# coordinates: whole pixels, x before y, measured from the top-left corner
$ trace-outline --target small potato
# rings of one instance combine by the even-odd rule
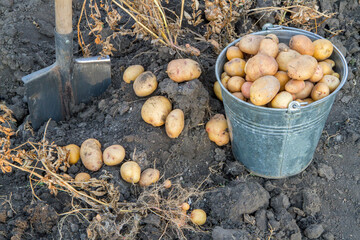
[[[205,224],[207,216],[206,215],[205,211],[204,211],[201,209],[194,209],[191,213],[190,218],[193,224],[194,223],[196,225],[201,225]]]
[[[277,60],[279,70],[283,71],[287,71],[288,69],[288,63],[292,60],[300,56],[301,56],[301,54],[294,50],[288,49],[290,50],[285,50],[280,52],[276,58],[276,62]]]
[[[171,79],[176,82],[180,82],[189,81],[198,78],[201,74],[201,69],[199,63],[191,59],[178,59],[170,61],[170,62],[167,67],[167,73],[170,79]]]
[[[287,73],[283,71],[278,71],[274,76],[279,80],[280,84],[280,90],[278,91],[284,91],[285,89],[285,85],[290,79]]]
[[[243,59],[244,58],[243,54],[239,48],[235,46],[232,46],[227,49],[226,56],[229,61],[233,59],[234,58],[239,58]]]
[[[258,105],[259,106],[264,105],[270,102],[275,96],[278,92],[280,88],[280,84],[277,78],[273,76],[264,76],[260,78],[259,78],[251,85],[250,90],[250,100],[254,105]]]
[[[97,171],[102,167],[103,163],[102,155],[101,146],[100,142],[95,139],[92,138],[85,140],[82,144],[80,148],[80,155],[82,162],[85,167],[86,168],[91,171]]]
[[[318,65],[318,64],[317,60],[313,57],[308,55],[303,55],[291,60],[288,64],[288,74],[290,78],[297,80],[306,80],[312,77],[314,74]]]
[[[326,59],[331,56],[331,55],[333,51],[333,45],[329,40],[325,39],[318,39],[313,42],[314,47],[314,51],[313,56],[314,57],[319,61],[325,60]]]
[[[245,101],[245,98],[241,92],[233,92],[232,94],[236,97],[244,101]]]
[[[159,170],[153,168],[149,168],[145,170],[141,173],[139,184],[141,186],[148,186],[158,181],[160,177],[160,173]]]
[[[91,177],[88,173],[82,172],[78,173],[75,177],[75,182],[88,182],[91,178]]]
[[[227,130],[228,127],[227,122],[223,114],[216,114],[208,121],[205,127],[206,131],[208,134],[209,139],[214,142],[219,146],[222,146],[228,143],[230,139]]]
[[[242,86],[241,88],[241,92],[245,98],[249,99],[250,97],[250,91],[251,85],[254,83],[252,82],[245,82]]]
[[[174,110],[170,112],[166,119],[165,126],[166,131],[167,135],[171,138],[177,138],[181,133],[184,128],[184,114],[182,110],[180,109],[174,109]]]
[[[277,36],[274,34],[269,34],[265,36],[265,38],[269,38],[273,40],[276,44],[279,44],[279,40]]]
[[[314,102],[315,101],[311,98],[306,98],[301,101],[306,102],[309,104]]]
[[[214,84],[214,88],[213,86],[214,92],[216,96],[219,100],[223,101],[221,90],[221,87],[218,81],[217,80]]]
[[[208,136],[211,141],[215,142],[215,144],[219,146],[223,146],[229,143],[230,139],[229,133],[226,131],[222,131],[224,132],[216,133],[208,133]]]
[[[277,94],[271,102],[271,107],[276,108],[287,108],[290,102],[293,101],[293,97],[292,94],[286,91],[282,91]]]
[[[223,72],[221,75],[220,79],[222,80],[224,77],[228,76],[226,72]]]
[[[313,56],[315,49],[315,47],[313,43],[310,38],[309,38],[304,35],[294,35],[290,40],[289,45],[291,49],[295,50],[300,53],[300,54],[305,55]]]
[[[323,61],[318,63],[322,69],[323,73],[323,75],[330,75],[334,72],[331,66],[328,62]]]
[[[243,53],[245,53],[253,55],[257,54],[260,46],[260,42],[265,38],[265,36],[259,35],[247,35],[243,37],[242,37],[240,41],[236,44]]]
[[[340,74],[335,72],[330,75],[337,77],[339,80],[340,78]]]
[[[125,157],[125,149],[120,145],[111,145],[104,150],[103,155],[103,160],[105,165],[112,166],[117,165],[121,163]]]
[[[304,89],[299,92],[295,94],[295,97],[298,99],[304,99],[310,96],[312,89],[314,86],[314,84],[313,83],[309,81],[305,81],[305,85]]]
[[[147,123],[152,125],[156,127],[161,126],[165,124],[166,118],[171,111],[172,110],[172,106],[170,102],[166,97],[160,96],[154,96],[147,99],[147,100],[142,107],[141,112],[142,119]]]
[[[229,91],[233,93],[234,92],[239,92],[241,91],[241,87],[245,82],[245,80],[241,77],[237,76],[233,76],[235,77],[231,77],[228,81],[227,84],[227,88]]]
[[[323,59],[323,62],[327,62],[332,68],[335,67],[335,62],[333,60],[329,59],[325,59],[324,61]]]
[[[254,81],[263,76],[270,75],[274,75],[278,70],[278,64],[274,58],[270,56],[263,54],[259,53],[253,57],[248,60],[245,66],[245,72],[250,81]]]
[[[239,76],[244,77],[245,73],[244,71],[245,65],[246,64],[245,60],[238,58],[234,58],[228,62],[227,61],[224,65],[224,71],[230,76]]]
[[[329,95],[330,91],[330,90],[327,84],[326,83],[322,83],[318,82],[313,88],[311,94],[311,98],[315,101],[319,100]]]
[[[332,75],[324,75],[322,79],[318,82],[322,83],[326,83],[329,88],[330,92],[333,92],[340,84],[340,82],[339,78],[336,77]]]
[[[71,165],[75,164],[79,161],[80,157],[80,147],[74,144],[70,144],[66,146],[65,145],[65,150],[69,151],[68,159],[68,163]]]
[[[172,184],[171,180],[167,179],[168,180],[165,180],[163,184],[164,188],[168,189],[169,188],[173,185]]]
[[[266,38],[261,41],[258,53],[264,54],[270,56],[274,58],[278,55],[279,50],[278,48],[278,44],[271,39],[268,39]]]
[[[139,65],[131,65],[133,66],[129,66],[125,71],[123,75],[123,80],[127,83],[129,83],[135,80],[140,74],[144,72],[144,70],[143,66]]]
[[[225,76],[225,77],[221,79],[221,82],[224,87],[227,88],[228,82],[231,77],[229,76]]]
[[[147,96],[153,93],[156,89],[158,85],[156,77],[152,72],[148,71],[141,73],[135,80],[133,86],[134,91],[137,96],[142,97]]]
[[[295,94],[301,92],[305,87],[305,82],[302,80],[297,80],[291,79],[291,80],[287,82],[285,86],[285,90],[290,93],[294,93]]]
[[[312,82],[316,82],[320,81],[323,76],[323,72],[322,67],[318,64],[316,68],[315,73],[313,75],[309,80]]]
[[[139,182],[141,174],[141,169],[139,165],[136,162],[132,161],[128,161],[130,162],[126,162],[121,166],[120,171],[121,177],[122,177],[124,181],[131,183],[135,183]]]
[[[284,43],[278,43],[278,47],[280,53],[282,51],[286,51],[290,50],[290,47]]]

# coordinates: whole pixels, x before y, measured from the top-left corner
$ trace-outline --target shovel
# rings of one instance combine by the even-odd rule
[[[73,42],[72,19],[72,0],[55,0],[55,14],[56,22],[55,39],[56,61],[53,65],[30,74],[22,78],[26,91],[25,93],[30,114],[30,118],[33,128],[37,129],[46,121],[51,118],[57,121],[67,119],[70,117],[72,107],[76,104],[89,101],[93,97],[98,96],[106,90],[111,82],[111,65],[109,57],[96,57],[73,59]]]

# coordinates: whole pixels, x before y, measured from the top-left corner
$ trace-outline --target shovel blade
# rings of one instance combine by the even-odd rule
[[[81,102],[87,102],[93,97],[99,96],[101,94],[107,89],[111,82],[111,63],[109,57],[92,57],[88,58],[80,58],[74,60],[73,75],[73,95],[75,103],[78,104]]]

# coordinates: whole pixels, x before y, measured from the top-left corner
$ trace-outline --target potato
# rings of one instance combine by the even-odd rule
[[[153,168],[149,168],[145,170],[141,173],[139,184],[141,186],[148,186],[158,181],[160,177],[160,173],[159,170]]]
[[[302,80],[297,80],[291,79],[291,80],[287,82],[285,86],[285,90],[289,92],[290,93],[295,93],[293,94],[301,92],[305,87],[305,82]]]
[[[283,71],[278,71],[274,76],[279,80],[280,84],[280,90],[278,91],[284,91],[285,89],[285,85],[290,79],[287,73]]]
[[[314,72],[313,76],[311,76],[309,80],[312,82],[316,82],[320,81],[323,76],[323,72],[322,67],[318,64],[316,68],[315,73]]]
[[[124,181],[131,183],[135,183],[139,182],[141,174],[141,169],[139,165],[135,162],[133,161],[129,161],[122,164],[122,165],[120,169],[120,174]]]
[[[147,100],[142,107],[141,112],[142,119],[147,123],[152,125],[156,127],[161,126],[165,124],[166,118],[171,111],[172,110],[172,106],[170,102],[166,97],[160,96],[154,96],[147,99]]]
[[[245,98],[241,92],[233,92],[232,94],[236,97],[244,101],[245,101]]]
[[[288,49],[290,50],[281,51],[276,58],[276,62],[277,60],[279,70],[283,71],[287,71],[288,69],[288,64],[291,60],[296,58],[300,56],[301,56],[301,54],[294,50]]]
[[[261,41],[258,53],[264,54],[270,56],[274,58],[278,55],[279,50],[278,48],[278,44],[271,39],[268,39],[266,38]]]
[[[249,99],[250,97],[250,91],[251,85],[254,83],[252,82],[245,82],[242,86],[241,88],[241,92],[245,98]]]
[[[318,82],[322,83],[326,83],[329,88],[330,92],[333,92],[340,84],[340,82],[339,78],[336,77],[332,75],[324,75],[322,79]]]
[[[227,61],[224,65],[224,69],[226,73],[230,76],[239,76],[244,77],[245,73],[244,71],[245,65],[246,64],[245,60],[238,58],[234,58],[228,62]]]
[[[220,79],[222,80],[225,76],[228,76],[226,72],[223,72],[221,75]]]
[[[251,86],[250,89],[250,100],[254,105],[258,105],[258,106],[267,104],[268,103],[273,99],[278,92],[280,88],[280,84],[277,78],[273,76],[263,76],[255,81]]]
[[[295,94],[295,97],[298,99],[304,99],[310,96],[312,89],[314,86],[314,84],[313,83],[309,81],[305,81],[305,87],[299,92]]]
[[[340,74],[335,72],[330,75],[337,77],[339,80],[340,78]]]
[[[274,34],[268,34],[264,37],[268,39],[269,38],[273,40],[276,44],[279,44],[279,40],[277,36]]]
[[[306,98],[301,101],[306,102],[309,104],[314,102],[315,101],[311,98]]]
[[[316,59],[314,57],[307,55],[303,55],[291,60],[288,64],[288,74],[290,78],[297,80],[306,80],[310,78],[314,75],[318,63]]]
[[[125,71],[123,75],[123,80],[127,83],[129,83],[135,80],[140,74],[144,72],[144,70],[143,66],[139,65],[130,65]]]
[[[205,212],[201,209],[194,209],[191,213],[190,218],[193,224],[194,223],[196,225],[201,225],[205,224],[206,220],[206,216],[207,217]]]
[[[245,66],[245,72],[249,78],[250,81],[254,81],[263,76],[268,75],[274,75],[278,70],[278,64],[274,58],[270,56],[263,54],[259,53],[253,57],[248,60]]]
[[[184,127],[184,114],[182,110],[180,109],[174,109],[174,110],[170,112],[166,119],[165,126],[166,131],[167,135],[171,138],[177,138],[181,133]]]
[[[95,139],[91,138],[86,140],[82,143],[80,150],[80,155],[82,162],[85,167],[86,168],[91,171],[97,171],[102,167],[103,163],[102,155],[101,146],[100,142]]]
[[[319,61],[325,60],[326,59],[332,55],[333,49],[333,45],[329,40],[325,39],[318,39],[313,42],[314,47],[314,51],[313,56],[314,57]]]
[[[232,46],[227,49],[226,56],[229,61],[233,59],[234,58],[239,58],[243,59],[244,58],[243,54],[239,48],[235,46]]]
[[[323,73],[323,75],[330,75],[334,72],[331,66],[328,62],[323,61],[318,63],[322,69]]]
[[[201,74],[201,69],[199,63],[191,59],[178,59],[170,61],[170,62],[167,67],[167,73],[170,79],[171,79],[176,82],[180,82],[189,81],[198,78]]]
[[[156,77],[152,72],[148,71],[141,73],[135,80],[133,86],[134,91],[137,96],[142,97],[147,96],[153,93],[156,89],[158,85],[158,83]]]
[[[167,179],[168,180],[165,180],[163,184],[164,188],[168,189],[169,188],[173,185],[172,184],[171,180]]]
[[[290,40],[289,45],[291,49],[295,50],[301,54],[304,55],[308,55],[313,56],[315,49],[315,47],[313,43],[309,38],[304,35],[294,35]]]
[[[326,83],[322,83],[318,82],[313,88],[311,94],[311,98],[315,101],[319,100],[329,95],[330,91],[330,90],[327,84]]]
[[[69,151],[68,159],[68,163],[71,165],[75,164],[79,161],[80,157],[80,147],[74,144],[70,144],[66,146],[65,145],[65,150]]]
[[[104,150],[103,155],[103,160],[105,165],[112,166],[117,165],[121,163],[125,157],[125,149],[120,145],[111,145]]]
[[[271,107],[276,108],[287,108],[290,102],[293,101],[293,97],[292,94],[286,91],[281,91],[283,92],[280,92],[275,96],[271,102]]]
[[[78,173],[75,177],[75,182],[88,182],[91,178],[91,177],[88,173],[82,172]]]
[[[329,59],[326,59],[322,61],[325,62],[329,64],[332,68],[335,66],[335,62],[333,60]]]
[[[208,134],[209,139],[214,142],[219,146],[222,146],[228,143],[230,139],[229,137],[229,133],[226,131],[228,127],[227,122],[223,114],[216,114],[208,121],[205,127]]]
[[[214,87],[213,87],[215,95],[216,95],[219,100],[223,101],[221,90],[221,87],[218,81],[217,80],[214,84]]]
[[[190,205],[187,203],[185,202],[181,204],[181,209],[184,211],[186,211],[190,209]]]
[[[225,77],[221,79],[221,82],[224,87],[227,88],[227,85],[228,81],[231,77],[229,76],[225,76]]]
[[[241,87],[245,82],[245,80],[241,77],[237,76],[233,76],[235,77],[232,77],[228,80],[227,85],[227,89],[231,92],[239,92],[241,91]]]
[[[259,35],[244,35],[246,36],[242,37],[240,41],[236,44],[243,53],[251,54],[253,55],[257,54],[260,46],[260,42],[265,38],[265,36]]]
[[[290,47],[284,43],[278,43],[278,46],[279,52],[284,51],[289,51],[290,49]]]

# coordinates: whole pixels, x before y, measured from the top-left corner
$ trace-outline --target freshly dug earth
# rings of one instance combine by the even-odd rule
[[[72,143],[79,145],[88,138],[97,138],[102,145],[102,152],[106,147],[116,144],[122,145],[126,151],[125,160],[137,160],[142,170],[156,166],[164,179],[174,177],[185,187],[195,187],[205,180],[203,190],[207,191],[202,199],[190,205],[192,209],[201,208],[208,214],[207,222],[202,226],[203,232],[184,231],[187,239],[266,239],[270,236],[274,239],[360,239],[360,169],[358,165],[360,158],[360,99],[359,95],[360,37],[360,15],[358,1],[331,1],[319,0],[320,10],[339,13],[318,29],[318,34],[329,37],[329,33],[323,29],[340,29],[344,31],[330,39],[344,54],[349,65],[349,76],[347,82],[338,94],[315,153],[313,163],[303,172],[293,177],[277,180],[269,180],[252,175],[232,157],[230,144],[220,147],[208,139],[204,126],[211,116],[224,112],[222,103],[217,99],[213,91],[213,85],[215,81],[214,67],[217,55],[210,44],[193,40],[192,45],[202,51],[199,57],[190,57],[200,63],[202,74],[198,79],[183,83],[177,83],[169,79],[165,71],[168,62],[179,57],[174,51],[128,36],[119,36],[114,47],[118,49],[112,58],[112,85],[104,94],[88,103],[80,105],[70,120],[57,123],[51,120],[47,129],[47,139],[61,146]],[[52,64],[55,56],[53,34],[54,24],[53,1],[34,0],[30,1],[2,0],[0,4],[0,101],[4,101],[13,111],[17,122],[17,135],[14,139],[15,146],[27,140],[41,141],[46,125],[33,133],[26,127],[28,112],[24,97],[24,88],[21,77]],[[33,196],[29,182],[29,175],[17,170],[6,174],[0,173],[0,239],[87,239],[86,227],[96,214],[90,213],[60,215],[73,209],[71,198],[65,192],[53,197],[45,186],[37,185],[34,190],[40,200]],[[127,66],[138,64],[155,74],[159,83],[158,88],[151,96],[160,95],[168,97],[175,109],[182,109],[185,116],[185,127],[180,136],[175,139],[168,138],[164,127],[152,127],[141,119],[140,109],[147,98],[139,98],[133,93],[132,85],[122,81],[122,75]],[[132,202],[140,190],[135,186],[125,182],[120,178],[119,166],[103,166],[99,172],[90,173],[93,178],[107,173],[113,176],[112,183],[120,187],[121,201]],[[140,224],[138,239],[159,239],[164,230],[157,215],[148,215]],[[80,161],[69,169],[68,174],[73,177],[80,172],[88,172]],[[78,19],[82,2],[78,0],[74,2],[74,23]],[[238,34],[245,34],[241,20],[236,25]],[[271,15],[265,15],[261,22],[273,21]],[[258,1],[253,7],[267,5],[265,1]],[[162,238],[175,240],[175,235],[167,234]]]

